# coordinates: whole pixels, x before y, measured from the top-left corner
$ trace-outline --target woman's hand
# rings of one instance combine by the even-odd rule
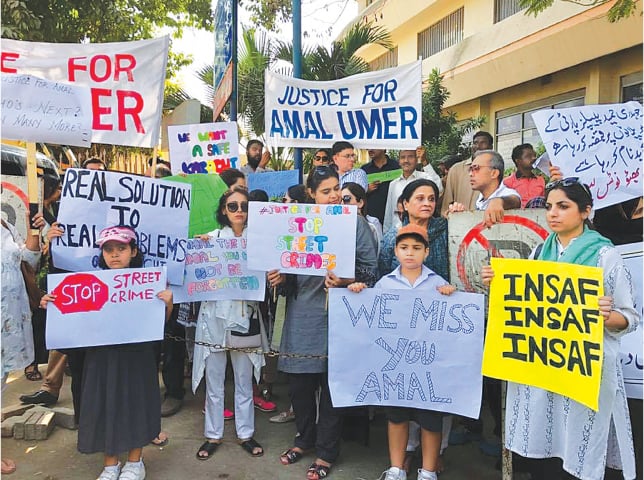
[[[485,286],[489,287],[492,281],[494,276],[494,272],[491,266],[490,265],[486,265],[482,267],[481,274],[482,281]]]
[[[161,299],[166,305],[166,307],[172,308],[173,302],[173,295],[171,290],[170,289],[166,289],[157,293],[157,298]]]
[[[60,222],[56,222],[51,225],[51,226],[47,232],[46,235],[47,240],[50,242],[55,238],[61,237],[62,236],[64,232],[62,228],[60,226]]]
[[[280,273],[277,269],[267,272],[267,280],[269,284],[271,287],[275,287],[285,282],[285,275]]]
[[[560,180],[564,177],[563,176],[559,167],[551,164],[549,167],[549,181],[552,182]]]
[[[456,287],[450,284],[448,284],[437,287],[438,292],[442,294],[442,295],[446,295],[448,296],[455,292],[456,291]]]
[[[55,301],[57,297],[58,296],[50,294],[46,294],[41,298],[39,306],[42,310],[47,308],[47,304],[51,301]]]
[[[466,211],[465,205],[461,203],[457,202],[452,202],[448,207],[448,212],[451,213],[457,213]]]
[[[205,234],[201,234],[199,235],[195,235],[194,239],[200,239],[200,240],[205,242],[211,239],[211,238],[209,235]]]
[[[356,280],[353,278],[349,279],[341,278],[336,275],[329,269],[325,278],[325,288],[333,288],[344,287],[354,282]]]
[[[628,326],[628,322],[622,314],[614,310],[614,304],[612,296],[603,296],[599,298],[599,311],[604,321],[604,326],[608,329],[614,331],[620,331],[626,329]]]
[[[368,288],[366,284],[362,282],[355,282],[353,283],[352,283],[347,286],[348,290],[349,290],[355,293],[360,293],[363,289]]]

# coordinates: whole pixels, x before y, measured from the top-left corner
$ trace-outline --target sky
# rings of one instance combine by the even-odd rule
[[[357,14],[358,7],[356,0],[302,0],[302,23],[303,47],[307,45],[328,45]],[[178,80],[183,89],[189,94],[205,103],[204,92],[201,82],[195,77],[195,72],[207,64],[213,62],[214,56],[214,36],[212,32],[194,29],[185,29],[182,39],[173,39],[173,50],[179,52],[192,55],[193,59],[192,65],[181,70],[178,75]],[[281,27],[279,38],[288,41],[292,40],[292,24],[288,23]],[[241,23],[250,25],[249,14],[240,8],[239,13]],[[213,0],[213,9],[217,1]]]

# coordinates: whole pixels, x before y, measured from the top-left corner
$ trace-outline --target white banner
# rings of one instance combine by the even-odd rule
[[[91,144],[91,134],[92,116],[90,92],[89,87],[57,83],[28,75],[2,75],[1,87],[2,107],[2,138],[35,142],[49,142],[59,144],[80,146],[89,148]]]
[[[440,411],[478,418],[480,413],[482,382],[481,370],[484,328],[484,295],[458,292],[448,296],[426,291],[367,289],[358,294],[342,289],[329,289],[329,329],[328,352],[329,383],[334,407],[362,406],[367,405],[408,407]]]
[[[644,172],[642,167],[643,139],[642,135],[644,131],[642,105],[634,101],[623,104],[601,105],[591,105],[571,108],[542,110],[531,114],[553,165],[560,167],[564,177],[578,177],[585,183],[589,185],[595,201],[594,208],[598,209],[642,195],[643,184],[641,178]]]
[[[399,67],[359,74],[337,80],[321,82],[298,79],[265,70],[265,119],[267,144],[273,146],[302,147],[328,147],[336,141],[349,141],[356,149],[381,148],[414,149],[421,144],[422,86],[422,74],[421,61]]]
[[[355,277],[355,253],[357,210],[353,205],[322,205],[249,202],[248,233],[248,267],[255,270],[267,271],[278,269],[283,273],[290,273],[306,275],[325,276],[328,270],[332,270],[340,278],[351,278]]]
[[[218,173],[229,168],[239,168],[239,152],[238,131],[236,122],[221,122],[217,123],[168,126],[169,148],[173,174],[182,173],[188,174],[197,173]]]
[[[188,229],[191,192],[191,185],[187,184],[122,173],[81,169],[67,169],[65,175],[59,210],[58,219],[65,233],[51,244],[54,264],[57,268],[70,271],[85,271],[97,268],[100,251],[96,244],[99,232],[105,227],[119,225],[131,226],[137,233],[137,244],[144,256],[144,266],[149,267],[166,265],[169,283],[182,284],[185,255],[185,246]]]
[[[643,258],[643,243],[636,243],[616,246],[632,276],[633,293],[636,311],[640,314],[640,324],[637,330],[622,337],[620,354],[627,397],[640,399],[644,399],[643,383],[644,343],[643,334],[644,308],[642,286],[644,282],[643,273],[644,269]]]
[[[169,36],[164,36],[156,39],[98,44],[87,43],[83,44],[48,43],[30,42],[2,39],[1,70],[3,77],[8,74],[28,74],[54,81],[74,85],[90,86],[93,115],[91,142],[152,148],[158,144],[169,41]]]
[[[148,268],[146,269],[126,269],[104,270],[67,274],[48,275],[47,282],[49,293],[56,295],[56,300],[49,303],[47,307],[46,342],[47,349],[69,348],[156,341],[163,339],[165,316],[165,303],[155,295],[166,288],[165,269]]]
[[[247,266],[247,240],[243,238],[212,238],[207,241],[196,239],[188,239],[186,243],[185,268],[184,279],[182,286],[172,286],[174,303],[182,303],[211,300],[250,300],[263,301],[266,293],[266,272],[249,270]]]

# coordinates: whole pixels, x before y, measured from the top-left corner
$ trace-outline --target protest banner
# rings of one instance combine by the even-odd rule
[[[271,202],[281,202],[290,187],[299,183],[299,169],[290,170],[270,172],[252,173],[247,175],[248,191],[258,189],[265,191],[268,195]]]
[[[229,168],[238,168],[238,132],[236,122],[221,122],[215,123],[168,126],[169,146],[171,164],[173,173],[180,173],[191,174],[195,173],[210,174],[219,173]]]
[[[183,270],[191,194],[191,186],[183,184],[122,173],[81,169],[67,169],[63,184],[58,219],[64,234],[51,243],[54,265],[58,268],[70,271],[85,271],[97,268],[100,251],[95,243],[101,230],[107,226],[124,225],[132,227],[137,233],[137,244],[144,257],[144,266],[149,267],[166,265],[168,279],[171,284],[180,284],[183,278]]]
[[[46,344],[48,349],[71,348],[155,341],[163,339],[165,319],[165,303],[155,295],[166,288],[166,277],[164,268],[147,268],[143,269],[120,269],[47,275],[48,292],[57,298],[47,304]]]
[[[162,180],[179,182],[192,185],[188,237],[192,238],[196,235],[204,234],[212,231],[220,226],[216,219],[216,213],[221,196],[228,188],[224,181],[217,175],[189,175],[185,176],[178,175],[174,176],[166,177]]]
[[[332,81],[307,81],[265,70],[265,119],[267,144],[273,146],[300,147],[308,148],[319,147],[325,148],[337,141],[349,141],[357,149],[378,148],[414,149],[421,143],[421,103],[422,75],[421,62],[417,61],[400,67],[364,73]]]
[[[1,175],[1,202],[2,219],[16,228],[16,233],[18,238],[16,238],[17,243],[24,243],[27,237],[27,216],[29,212],[29,204],[27,188],[27,177],[23,176],[5,175]],[[39,211],[42,211],[43,182],[41,178],[38,183],[39,186],[38,191],[39,198],[38,199]]]
[[[367,175],[368,182],[371,183],[378,181],[379,182],[386,182],[394,180],[402,176],[402,169],[398,169],[396,170],[392,170],[381,172],[373,173]]]
[[[92,114],[89,88],[81,85],[69,85],[50,81],[28,75],[1,75],[2,114],[2,138],[35,142],[49,142],[60,144],[80,146],[89,148],[91,144],[91,134]]]
[[[249,270],[247,266],[247,238],[212,238],[206,242],[199,239],[188,239],[186,245],[184,280],[182,286],[172,286],[174,303],[214,300],[250,300],[263,301],[266,293],[266,272]]]
[[[448,247],[450,259],[450,281],[460,290],[482,293],[487,293],[488,289],[482,283],[480,276],[481,266],[488,264],[491,257],[520,258],[526,259],[535,246],[543,242],[549,233],[547,229],[546,214],[545,209],[529,209],[525,210],[510,210],[505,212],[503,222],[488,228],[483,225],[483,211],[463,212],[448,215]]]
[[[603,320],[599,312],[598,300],[603,294],[602,268],[554,262],[513,259],[491,258],[491,265],[495,273],[490,289],[488,322],[484,349],[482,373],[487,376],[534,386],[566,396],[597,411],[603,358]]]
[[[642,180],[643,122],[642,104],[634,101],[623,104],[598,105],[542,110],[531,114],[552,163],[560,168],[564,177],[577,177],[590,187],[594,200],[594,207],[598,209],[642,195]]]
[[[355,274],[355,253],[357,210],[353,205],[323,205],[250,202],[248,222],[248,267],[255,270],[267,271],[278,269],[283,273],[323,276],[331,269],[340,278],[353,278]]]
[[[482,383],[481,368],[484,321],[484,295],[459,292],[446,296],[431,291],[366,289],[357,295],[346,289],[329,289],[329,332],[328,351],[329,384],[334,407],[373,406],[397,406],[435,410],[478,418],[480,412]]]
[[[642,335],[644,315],[644,306],[642,286],[644,282],[643,274],[644,270],[643,253],[643,243],[635,243],[616,246],[632,276],[633,295],[635,304],[635,309],[639,316],[640,324],[635,331],[625,335],[621,339],[621,345],[620,354],[626,392],[628,398],[644,399],[643,388],[644,340]]]
[[[2,41],[0,67],[3,77],[11,75],[32,75],[56,82],[90,87],[92,113],[92,142],[143,147],[154,147],[158,144],[169,41],[168,35],[161,38],[128,42],[100,43],[80,43],[76,44],[31,42],[6,39]]]

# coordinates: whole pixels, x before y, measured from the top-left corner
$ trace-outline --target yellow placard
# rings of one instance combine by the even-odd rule
[[[601,268],[562,263],[530,260],[494,258],[490,260],[495,275],[490,287],[488,319],[482,367],[482,375],[534,386],[566,396],[594,410],[598,409],[599,388],[603,361],[603,321],[598,308],[598,298],[603,295],[603,277]]]

